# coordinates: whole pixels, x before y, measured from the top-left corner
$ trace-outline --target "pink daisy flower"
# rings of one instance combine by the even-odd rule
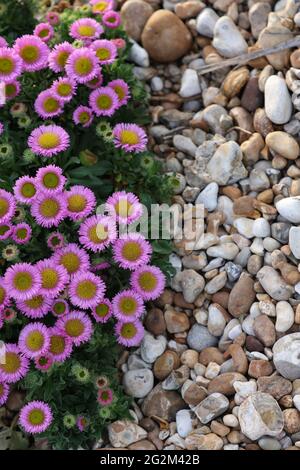
[[[118,96],[119,103],[119,107],[126,105],[130,97],[129,87],[127,83],[125,81],[121,79],[117,79],[110,82],[109,82],[107,86],[111,87],[116,93]]]
[[[70,141],[69,135],[67,133],[62,127],[54,125],[43,125],[33,130],[29,137],[28,141],[28,145],[35,154],[40,155],[46,157],[51,157],[59,153],[65,151],[69,147]]]
[[[134,270],[140,266],[147,264],[150,260],[152,252],[152,248],[150,243],[140,234],[135,233],[129,233],[128,235],[124,235],[115,242],[113,248],[113,258],[122,268],[127,269]]]
[[[87,87],[94,90],[100,87],[103,83],[103,76],[101,72],[99,72],[99,73],[95,78],[90,81],[89,81],[86,83],[85,84]]]
[[[14,215],[15,213],[16,208],[16,204],[15,199],[12,194],[2,189],[0,189],[0,223],[2,224],[10,221]]]
[[[0,48],[7,47],[8,47],[8,44],[6,40],[3,36],[0,36]]]
[[[89,48],[84,47],[79,49],[74,50],[70,55],[67,61],[65,69],[68,76],[72,79],[79,83],[86,83],[96,77],[100,72],[99,60],[98,59],[95,52]]]
[[[63,174],[63,170],[59,167],[54,165],[48,165],[48,166],[40,168],[37,172],[35,181],[38,186],[38,190],[43,192],[45,194],[49,194],[60,193],[63,191],[65,183],[66,183],[66,179]]]
[[[116,45],[117,49],[123,49],[126,45],[126,41],[122,38],[114,38],[116,39],[112,39],[112,42]]]
[[[103,32],[103,27],[95,19],[89,18],[82,18],[77,20],[71,25],[70,30],[70,36],[76,39],[90,42],[100,37]]]
[[[94,14],[98,14],[102,15],[107,11],[112,9],[114,5],[114,1],[112,0],[90,0],[89,2],[92,7],[92,11]]]
[[[60,115],[63,111],[63,105],[60,99],[58,99],[52,91],[49,89],[40,93],[35,101],[34,106],[35,110],[38,115],[44,119],[46,119]]]
[[[13,231],[12,236],[13,241],[20,245],[27,244],[30,239],[32,234],[32,230],[30,226],[26,223],[20,223],[13,227]]]
[[[76,421],[76,425],[80,432],[84,432],[88,425],[88,421],[86,417],[82,416],[79,416]]]
[[[64,42],[54,46],[48,57],[48,62],[49,68],[53,71],[57,73],[62,72],[64,71],[67,61],[69,57],[74,50],[74,48],[68,41]]]
[[[52,422],[53,418],[52,412],[50,406],[44,402],[40,401],[32,401],[26,405],[21,409],[19,419],[19,423],[26,433],[35,434],[42,433],[48,429]]]
[[[121,322],[133,321],[139,319],[144,312],[144,304],[143,300],[139,294],[132,290],[129,289],[124,291],[117,294],[114,298],[112,302],[113,315]]]
[[[97,201],[94,193],[90,189],[83,186],[75,185],[67,192],[65,192],[65,196],[67,205],[67,216],[73,220],[77,221],[88,216],[92,212],[96,206]]]
[[[29,72],[35,72],[44,69],[47,65],[48,56],[50,51],[48,47],[39,37],[32,35],[24,35],[21,37],[16,39],[13,49],[18,55],[22,60],[23,70]]]
[[[80,106],[76,108],[73,114],[73,120],[75,124],[80,125],[85,128],[89,127],[92,123],[93,119],[93,113],[91,109],[89,107],[80,105]]]
[[[50,25],[55,26],[59,24],[60,22],[60,17],[58,13],[53,11],[51,11],[46,13],[46,18]]]
[[[55,226],[56,228],[60,223],[66,216],[66,211],[67,207],[65,198],[63,193],[47,194],[41,192],[36,198],[33,202],[31,208],[31,214],[35,219],[37,224],[43,227],[48,228]]]
[[[54,34],[54,30],[51,24],[49,23],[43,22],[45,23],[41,23],[36,26],[33,32],[35,36],[39,37],[42,41],[46,43],[51,39],[53,38]]]
[[[42,283],[40,290],[41,294],[51,298],[55,298],[60,292],[64,290],[69,281],[69,276],[67,270],[61,265],[56,263],[53,259],[47,259],[40,261],[36,264],[36,268],[39,273],[41,277]]]
[[[117,48],[115,44],[111,41],[106,39],[95,40],[90,46],[90,50],[91,48],[95,53],[101,65],[110,64],[114,62],[117,56]]]
[[[35,358],[35,361],[34,359],[36,369],[40,370],[40,371],[44,372],[50,369],[53,363],[53,359],[48,354],[44,354]]]
[[[119,13],[115,11],[106,11],[102,17],[102,21],[104,25],[111,29],[115,29],[119,27],[121,23],[121,17]]]
[[[5,289],[9,292],[9,296],[17,300],[27,300],[38,294],[38,292],[41,286],[41,280],[40,276],[35,267],[27,263],[17,263],[7,269],[4,278],[4,285]]]
[[[97,116],[112,116],[118,107],[118,96],[112,88],[108,87],[103,87],[95,90],[90,94],[89,100],[89,104],[93,111]]]
[[[165,277],[161,270],[155,266],[146,265],[138,268],[131,276],[131,285],[134,290],[139,293],[142,298],[147,301],[156,299],[161,295],[165,287]]]
[[[36,196],[37,190],[37,186],[35,178],[27,176],[24,176],[17,179],[15,185],[13,189],[15,198],[18,202],[20,202],[24,204],[31,204],[34,199]]]
[[[90,272],[79,272],[74,275],[70,282],[68,290],[69,294],[72,304],[80,308],[85,309],[92,308],[96,306],[103,299],[106,288],[104,283],[101,278]]]
[[[93,330],[92,323],[88,315],[82,312],[77,311],[73,311],[69,313],[69,314],[58,319],[56,326],[70,338],[75,346],[78,346],[83,343],[87,342],[91,338]]]
[[[48,351],[50,343],[50,339],[48,329],[45,325],[41,323],[36,322],[34,323],[30,323],[24,327],[21,331],[19,336],[18,345],[20,350],[24,355],[30,359],[33,359],[39,356],[44,354]]]
[[[94,318],[96,322],[105,323],[111,318],[112,314],[112,307],[111,302],[107,299],[102,299],[96,306],[92,308],[91,313]]]
[[[2,407],[6,402],[9,395],[10,390],[9,385],[3,382],[0,382],[0,407]]]
[[[51,310],[52,304],[52,299],[45,296],[40,293],[27,300],[16,302],[16,306],[21,313],[28,317],[32,319],[39,319],[44,317]]]
[[[128,347],[139,346],[144,336],[144,329],[142,324],[138,321],[118,322],[115,327],[115,333],[117,337],[117,342],[122,345]]]
[[[0,312],[2,312],[5,307],[9,304],[9,299],[8,292],[4,285],[4,278],[2,277],[0,277]]]
[[[5,343],[5,362],[3,365],[0,361],[0,381],[7,383],[15,383],[22,379],[27,374],[29,367],[29,361],[20,351],[16,344],[9,344]]]
[[[89,271],[90,267],[90,261],[89,256],[84,249],[78,247],[78,245],[72,243],[67,245],[61,249],[56,251],[53,257],[55,262],[64,266],[70,276],[72,276],[76,273],[80,271]]]
[[[18,55],[16,54],[14,50],[7,47],[0,47],[0,80],[6,83],[14,80],[21,75],[22,71],[22,61]]]
[[[3,223],[5,224],[0,224],[0,241],[3,241],[9,239],[13,231],[13,226],[9,223]]]
[[[48,353],[54,362],[64,362],[71,355],[72,351],[72,340],[65,333],[55,326],[55,327],[49,329],[50,339],[50,344]]]
[[[7,101],[12,99],[16,97],[20,92],[21,88],[20,83],[16,80],[15,80],[5,83],[5,96]]]
[[[96,264],[91,267],[91,271],[94,272],[95,272],[107,269],[111,267],[111,264],[108,262],[101,262],[97,264]]]
[[[106,406],[110,405],[113,401],[114,397],[113,395],[113,391],[109,388],[105,388],[107,389],[99,389],[97,393],[97,399],[98,403],[102,406]]]
[[[81,225],[79,229],[79,240],[82,245],[86,248],[94,252],[101,252],[106,248],[116,239],[117,235],[116,227],[114,221],[110,217],[106,216],[92,216],[84,221]]]
[[[139,153],[145,151],[146,147],[148,141],[147,136],[144,130],[140,127],[135,124],[120,123],[115,126],[113,130],[114,139],[114,143],[117,148],[121,148],[127,152],[134,152]]]
[[[12,322],[16,318],[17,314],[16,310],[8,306],[4,308],[2,313],[3,315],[4,320],[7,322]]]
[[[68,302],[64,299],[63,298],[59,298],[55,300],[54,300],[52,305],[51,310],[54,316],[59,317],[68,314],[70,309]]]
[[[143,210],[142,206],[139,200],[133,193],[124,191],[122,191],[113,193],[107,200],[106,205],[106,210],[111,217],[112,217],[118,222],[122,224],[130,224],[136,221],[142,216]]]
[[[76,91],[77,86],[75,82],[68,77],[61,77],[53,83],[50,89],[53,94],[60,102],[65,103],[70,102]]]
[[[63,235],[59,232],[54,232],[50,234],[47,239],[47,246],[53,251],[55,251],[64,247],[65,245],[65,239]]]

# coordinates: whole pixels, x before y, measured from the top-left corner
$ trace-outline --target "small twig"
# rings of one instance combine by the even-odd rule
[[[234,130],[237,130],[241,132],[245,133],[252,136],[253,132],[251,132],[238,126],[234,126],[232,127],[226,131],[226,134]]]
[[[172,135],[176,134],[176,133],[181,131],[187,128],[185,127],[187,126],[180,126],[171,130],[163,136],[163,138],[164,140],[169,138],[173,136]]]
[[[296,36],[296,37],[287,41],[281,43],[275,46],[269,48],[261,49],[248,53],[243,54],[229,59],[224,60],[215,64],[207,65],[203,66],[198,70],[198,74],[201,75],[212,72],[219,69],[229,66],[246,64],[250,61],[267,55],[271,55],[285,50],[291,48],[300,46],[300,36]]]

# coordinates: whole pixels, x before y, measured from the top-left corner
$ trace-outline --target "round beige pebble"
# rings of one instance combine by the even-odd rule
[[[282,131],[276,131],[268,134],[266,138],[266,143],[269,148],[283,157],[289,160],[295,160],[299,155],[299,146],[296,140],[291,136],[287,133]]]

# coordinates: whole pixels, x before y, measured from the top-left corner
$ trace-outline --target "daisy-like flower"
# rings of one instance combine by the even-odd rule
[[[2,258],[9,262],[16,261],[20,253],[18,248],[17,246],[13,244],[8,244],[2,251]]]
[[[102,21],[104,25],[111,29],[115,29],[119,27],[121,23],[121,17],[119,13],[115,11],[106,11],[102,17]]]
[[[35,267],[27,263],[17,263],[7,269],[4,278],[4,285],[5,289],[9,292],[9,296],[17,300],[27,300],[38,294],[38,292],[41,286],[41,280],[40,276]]]
[[[125,322],[118,322],[115,327],[115,335],[116,333],[118,343],[122,345],[127,347],[138,346],[141,342],[144,336],[144,329],[142,324],[138,321],[129,321]]]
[[[0,80],[6,83],[10,82],[14,80],[21,75],[22,69],[22,61],[18,55],[14,51],[14,50],[7,47],[0,47]]]
[[[15,213],[16,208],[16,204],[15,199],[12,194],[2,189],[0,189],[0,223],[2,224],[10,221],[14,215]]]
[[[49,23],[43,22],[45,23],[39,23],[35,28],[33,32],[33,34],[41,39],[42,41],[46,43],[52,39],[54,35],[54,30],[51,24]]]
[[[105,39],[101,39],[93,42],[90,47],[93,51],[95,51],[97,57],[101,65],[110,64],[114,62],[117,56],[117,48],[113,42],[109,40]]]
[[[117,234],[115,223],[111,217],[105,216],[92,216],[84,221],[81,225],[79,229],[79,240],[82,245],[86,248],[94,252],[101,252],[107,247],[115,240],[116,240]]]
[[[26,212],[24,208],[22,207],[17,207],[13,220],[13,222],[17,223],[22,222],[24,221],[26,216]]]
[[[122,79],[118,79],[110,82],[109,82],[107,86],[111,87],[116,93],[118,96],[119,103],[119,107],[127,104],[128,101],[130,97],[129,87],[127,83],[123,80]]]
[[[75,221],[77,221],[88,216],[94,209],[97,203],[96,198],[94,194],[90,189],[83,186],[75,186],[77,185],[71,187],[70,191],[65,192],[65,196],[67,205],[67,213],[68,217]]]
[[[36,268],[40,275],[42,283],[41,285],[40,292],[43,295],[54,298],[65,288],[69,280],[69,276],[67,270],[61,265],[56,263],[53,259],[47,259],[40,261],[36,264]]]
[[[17,102],[15,103],[14,103],[10,109],[10,114],[11,112],[12,117],[20,117],[25,114],[28,110],[27,106],[23,103]]]
[[[89,423],[86,417],[82,416],[79,416],[76,421],[76,425],[80,432],[84,432],[86,428],[87,428]]]
[[[55,326],[55,327],[49,329],[50,340],[50,344],[48,353],[54,362],[64,362],[71,355],[72,351],[72,340],[63,332]]]
[[[89,127],[92,123],[93,119],[93,113],[91,109],[89,107],[80,105],[80,106],[76,108],[73,114],[73,120],[75,124],[80,125],[85,128]]]
[[[69,314],[58,319],[56,326],[69,337],[76,346],[86,342],[91,338],[93,330],[92,323],[88,315],[82,312],[77,311],[73,311],[69,313]]]
[[[97,399],[98,403],[102,406],[106,406],[110,405],[113,401],[114,397],[113,392],[110,388],[105,388],[107,389],[99,389],[97,395]]]
[[[16,306],[21,313],[28,317],[32,319],[39,319],[44,317],[51,310],[52,304],[52,299],[45,296],[39,293],[31,298],[24,301],[20,301],[16,302]]]
[[[60,17],[58,13],[54,11],[51,11],[46,13],[46,18],[50,25],[55,26],[59,24],[60,22]]]
[[[143,265],[147,264],[151,258],[152,250],[151,244],[140,234],[136,233],[128,233],[130,234],[124,235],[115,242],[113,248],[113,255],[115,262],[119,264],[122,268],[127,269],[134,270]]]
[[[44,324],[37,322],[33,323],[30,323],[24,327],[21,331],[19,336],[18,345],[20,350],[24,355],[30,359],[33,359],[47,352],[50,344],[50,337],[48,332],[48,328]]]
[[[4,280],[1,276],[0,278],[0,312],[2,312],[5,307],[9,304],[9,298],[7,289],[4,286]]]
[[[50,234],[47,239],[47,246],[53,251],[55,251],[64,247],[65,243],[65,240],[64,235],[59,232],[54,232]]]
[[[14,321],[17,316],[17,314],[16,310],[10,307],[5,307],[3,310],[2,315],[3,313],[3,318],[5,321],[10,323]]]
[[[63,193],[59,193],[51,194],[40,193],[33,202],[31,208],[31,214],[35,219],[38,225],[41,225],[42,227],[49,228],[54,226],[57,227],[62,220],[66,217],[66,201]]]
[[[36,184],[38,185],[38,189],[42,191],[43,193],[48,194],[52,194],[62,192],[67,179],[63,176],[63,172],[61,168],[57,166],[53,165],[49,165],[41,168],[37,171],[36,178]]]
[[[16,39],[13,49],[18,55],[22,60],[22,67],[24,71],[31,72],[35,72],[44,69],[47,65],[47,61],[49,53],[50,52],[48,47],[39,37],[32,35],[25,35]]]
[[[70,102],[76,91],[77,86],[75,82],[68,77],[60,77],[58,80],[54,81],[50,89],[53,94],[60,102],[65,103]]]
[[[107,200],[105,208],[109,215],[115,219],[118,222],[122,224],[130,224],[134,222],[140,218],[143,212],[142,206],[139,200],[133,193],[124,191],[120,191],[112,194]]]
[[[101,375],[103,376],[98,376],[95,381],[95,383],[96,387],[100,389],[107,388],[109,385],[109,380],[107,376]]]
[[[63,111],[62,101],[56,97],[52,90],[48,89],[40,93],[34,103],[35,110],[38,115],[44,119],[46,119],[60,115]]]
[[[80,308],[85,309],[91,308],[96,306],[103,299],[106,287],[104,283],[101,278],[90,272],[79,272],[74,275],[70,282],[69,287],[69,293],[72,304]]]
[[[70,55],[67,61],[65,69],[68,76],[72,79],[79,83],[84,83],[88,82],[97,76],[100,72],[99,60],[98,59],[95,52],[89,48],[84,47],[79,49],[75,49]]]
[[[35,358],[34,363],[35,361],[35,367],[43,372],[49,370],[53,363],[53,359],[48,354],[44,354]]]
[[[93,90],[98,88],[102,85],[103,81],[103,76],[100,71],[99,74],[93,79],[89,81],[85,84],[88,88],[93,89]]]
[[[67,245],[61,249],[57,250],[52,258],[55,262],[64,266],[70,276],[72,276],[76,273],[80,271],[88,271],[90,267],[90,261],[89,256],[84,249],[78,247],[78,245],[72,243]]]
[[[115,126],[113,130],[114,139],[114,143],[117,148],[121,148],[127,152],[133,152],[137,153],[142,152],[146,149],[146,146],[148,141],[147,136],[144,130],[140,127],[135,124],[120,123]]]
[[[103,32],[103,28],[95,19],[89,18],[82,18],[77,20],[71,25],[70,30],[70,35],[72,38],[90,42],[100,37]]]
[[[98,89],[97,89],[92,92],[89,98],[89,103],[94,113],[98,116],[112,116],[118,107],[118,97],[116,93],[112,88],[108,87],[103,87]]]
[[[52,313],[57,317],[59,317],[67,314],[69,311],[70,310],[68,302],[64,299],[63,298],[59,298],[55,300],[54,301],[51,308]]]
[[[30,240],[32,232],[32,230],[30,226],[26,223],[20,223],[13,227],[13,229],[12,238],[14,242],[20,245],[26,244]]]
[[[78,382],[83,383],[88,383],[90,380],[90,374],[89,370],[85,367],[84,367],[79,364],[75,364],[72,368],[72,372]]]
[[[29,137],[28,141],[28,145],[33,152],[38,155],[46,157],[51,157],[57,154],[66,150],[69,146],[70,142],[70,138],[66,131],[62,127],[55,125],[42,125],[37,128],[33,130]]]
[[[125,291],[118,293],[114,298],[112,302],[112,307],[114,316],[121,322],[133,321],[139,319],[144,312],[144,305],[143,300],[139,294],[132,290],[125,290]]]
[[[1,407],[6,403],[9,393],[10,390],[9,385],[3,382],[0,382],[0,407]]]
[[[92,308],[91,313],[94,318],[96,322],[105,323],[111,318],[112,314],[112,307],[111,302],[107,299],[102,299],[102,301],[98,303],[95,307]]]
[[[64,71],[67,61],[69,57],[74,50],[74,48],[68,41],[64,42],[54,46],[48,57],[48,62],[49,68],[53,71],[57,73],[62,72]]]
[[[13,80],[13,81],[5,83],[5,96],[7,101],[12,99],[16,97],[20,92],[21,88],[20,84],[17,80]]]
[[[126,41],[122,38],[114,38],[116,39],[112,39],[112,42],[116,45],[117,49],[123,49],[126,45]]]
[[[27,129],[31,124],[31,119],[28,115],[24,115],[20,117],[17,122],[18,126],[23,129]]]
[[[9,239],[13,231],[13,226],[9,223],[3,223],[5,224],[0,224],[0,241],[3,241]]]
[[[111,10],[113,7],[113,0],[90,0],[90,2],[89,2],[92,7],[92,12],[95,14],[103,15],[105,12]]]
[[[34,199],[36,196],[37,190],[37,186],[35,178],[27,176],[23,176],[23,177],[17,179],[17,180],[13,189],[16,200],[24,204],[31,204]]]
[[[66,429],[72,429],[76,424],[76,417],[74,415],[70,414],[66,414],[63,419],[63,425],[64,425]]]
[[[16,383],[26,375],[28,371],[29,367],[29,361],[20,351],[16,344],[9,344],[5,343],[5,362],[3,365],[0,361],[0,381],[7,383]]]
[[[34,434],[38,434],[43,432],[47,430],[52,423],[53,417],[51,409],[49,405],[44,402],[40,401],[32,401],[23,407],[20,412],[19,421],[21,426],[26,433]]]
[[[148,265],[140,267],[132,273],[131,278],[131,285],[134,290],[139,293],[142,298],[147,301],[156,299],[161,295],[165,287],[165,277],[161,270],[157,267]]]

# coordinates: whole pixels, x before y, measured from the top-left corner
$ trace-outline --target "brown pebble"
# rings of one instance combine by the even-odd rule
[[[214,420],[210,422],[210,427],[212,431],[212,432],[220,436],[220,437],[224,437],[229,434],[230,430],[230,428],[222,423],[219,422],[215,420]]]
[[[184,331],[188,330],[190,325],[188,316],[183,312],[178,312],[174,310],[168,309],[166,311],[164,316],[167,329],[168,332],[172,334],[184,332]]]
[[[231,199],[233,200],[238,199],[242,196],[242,193],[239,188],[238,188],[234,186],[223,186],[225,187],[221,188],[221,192],[222,194],[227,196]]]
[[[248,335],[246,339],[246,349],[250,352],[254,351],[263,352],[264,350],[264,346],[256,337]]]
[[[292,434],[296,433],[300,431],[300,413],[295,408],[291,408],[283,411],[284,423],[284,429],[287,433]]]
[[[172,371],[172,370],[177,369],[180,365],[180,360],[176,352],[175,351],[167,350],[159,357],[155,360],[153,371],[156,378],[160,380],[164,380]]]
[[[250,363],[248,371],[248,375],[251,377],[256,378],[263,376],[268,376],[272,374],[273,370],[272,364],[268,361],[266,360],[252,360]]]
[[[204,349],[200,352],[199,361],[200,363],[206,366],[211,362],[214,362],[220,365],[224,362],[224,358],[223,355],[220,350],[215,347],[209,347]]]
[[[166,325],[163,313],[159,308],[152,308],[154,309],[150,309],[147,313],[144,321],[146,329],[151,332],[155,336],[164,334],[166,330]]]
[[[258,83],[258,77],[254,76],[249,79],[249,80],[243,92],[241,100],[241,105],[250,112],[252,112],[263,105],[264,99],[264,94],[259,90]]]
[[[253,123],[253,124],[255,131],[262,135],[264,138],[269,134],[267,133],[273,132],[273,125],[272,123],[267,116],[263,108],[257,108],[254,114]]]
[[[256,337],[266,346],[268,347],[273,346],[276,340],[276,334],[275,327],[273,323],[267,315],[261,315],[257,317],[256,317],[254,321],[253,328],[255,332]]]
[[[250,275],[242,273],[238,281],[234,286],[230,293],[229,299],[228,306],[229,313],[235,317],[239,317],[241,315],[247,314],[251,306],[255,299],[254,282]]]
[[[282,377],[278,376],[274,376],[270,377],[259,377],[257,381],[258,391],[270,394],[277,400],[288,394],[292,392],[292,383],[288,380]]]
[[[254,209],[254,200],[256,199],[250,196],[243,196],[235,200],[233,204],[233,211],[236,216],[252,218],[257,218],[259,217],[259,213]],[[248,141],[246,141],[241,145],[243,145]]]
[[[295,49],[290,56],[290,60],[292,67],[296,68],[300,68],[300,49]]]
[[[212,301],[213,303],[217,303],[222,306],[226,311],[228,307],[228,302],[230,293],[227,291],[222,290],[220,291],[219,291],[212,296]]]
[[[234,372],[227,372],[229,373],[224,373],[211,380],[208,386],[208,390],[209,394],[217,392],[221,393],[225,395],[233,395],[235,392],[235,388],[234,390],[233,383],[236,381],[246,381],[246,378],[241,374]]]

